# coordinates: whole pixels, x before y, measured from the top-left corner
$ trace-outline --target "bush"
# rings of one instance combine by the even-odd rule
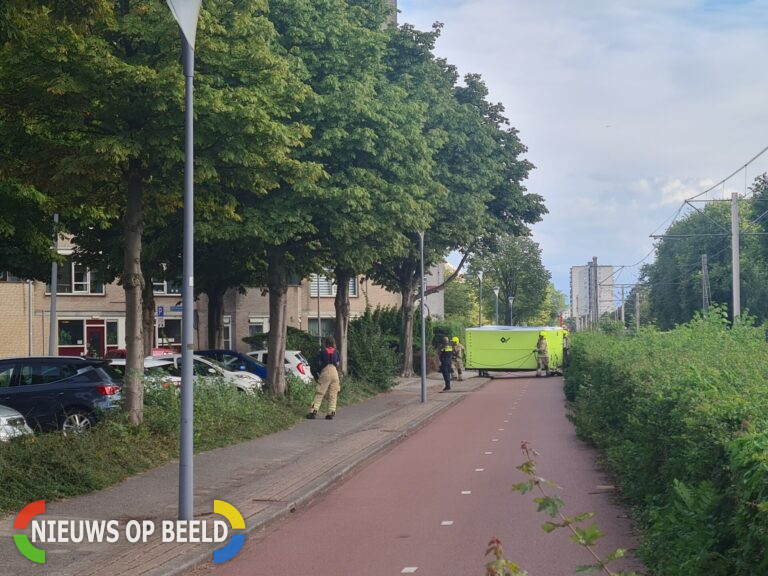
[[[730,575],[743,576],[768,573],[768,477],[768,351],[762,331],[740,322],[729,328],[724,310],[716,308],[705,318],[700,316],[668,333],[646,330],[631,338],[596,333],[578,334],[572,339],[572,363],[567,373],[566,393],[574,400],[574,418],[578,434],[604,450],[607,464],[618,475],[624,496],[636,507],[645,532],[641,554],[647,566],[658,576]]]
[[[381,389],[386,389],[394,385],[399,363],[399,356],[391,347],[387,337],[371,315],[367,313],[365,315],[350,322],[348,354],[349,374],[356,378],[367,381]]]
[[[465,323],[458,321],[448,321],[444,320],[434,322],[433,327],[433,334],[431,340],[432,346],[437,348],[441,347],[443,337],[448,337],[450,341],[455,336],[459,337],[460,340],[463,344],[465,341],[465,331],[467,326]]]

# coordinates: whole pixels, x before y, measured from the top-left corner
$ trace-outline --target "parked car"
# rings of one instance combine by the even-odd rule
[[[214,360],[200,356],[194,354],[193,359],[193,373],[196,378],[201,378],[208,379],[219,378],[236,386],[241,392],[252,393],[262,389],[264,382],[260,377],[245,371],[230,371],[225,369]],[[175,354],[173,355],[155,358],[159,360],[172,360],[173,366],[172,375],[181,377],[182,361],[182,354]]]
[[[16,410],[7,406],[0,405],[0,442],[8,441],[14,438],[33,434],[32,430],[28,425],[23,415]]]
[[[314,383],[314,378],[309,363],[299,350],[285,350],[284,363],[287,372],[308,384]],[[247,355],[252,357],[266,365],[268,358],[268,350],[258,350],[247,353]]]
[[[174,362],[169,359],[166,360],[153,357],[144,358],[144,377],[145,387],[168,388],[173,387],[177,388],[180,386],[181,378],[175,374],[176,370]],[[114,371],[123,379],[127,360],[123,358],[111,359],[110,364]]]
[[[265,364],[250,356],[232,350],[216,349],[211,350],[201,350],[195,351],[196,355],[214,359],[218,362],[227,370],[236,372],[239,371],[245,371],[256,375],[265,380],[267,376],[267,368]]]
[[[123,348],[108,350],[105,355],[105,358],[110,359],[123,359],[127,358],[127,350]],[[161,347],[157,348],[152,348],[152,357],[174,354],[176,352],[172,348]]]
[[[0,359],[0,404],[8,406],[20,412],[29,424],[42,430],[58,429],[64,432],[81,432],[95,425],[102,411],[117,408],[120,398],[120,379],[114,374],[106,361],[76,357],[17,357]]]

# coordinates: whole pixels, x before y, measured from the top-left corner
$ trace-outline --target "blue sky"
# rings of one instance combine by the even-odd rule
[[[654,248],[650,235],[675,214],[683,199],[692,197],[727,176],[768,145],[768,76],[764,73],[768,44],[768,0],[580,0],[399,0],[399,20],[427,30],[435,20],[446,24],[435,51],[459,67],[460,73],[479,72],[488,84],[492,100],[501,102],[529,151],[527,157],[536,167],[527,183],[528,190],[543,195],[551,213],[532,229],[557,288],[568,294],[570,266],[582,265],[596,255],[600,264],[619,266],[637,263]],[[710,197],[746,191],[743,171]],[[746,170],[747,182],[768,169],[768,153]],[[639,266],[624,268],[617,281],[634,282]]]

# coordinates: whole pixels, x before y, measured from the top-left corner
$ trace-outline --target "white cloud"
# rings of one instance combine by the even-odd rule
[[[529,191],[543,195],[550,213],[533,231],[542,248],[544,261],[560,290],[568,292],[568,269],[597,256],[602,263],[618,265],[637,262],[653,248],[649,235],[676,212],[682,200],[696,195],[735,170],[768,144],[768,110],[763,101],[768,89],[768,76],[762,73],[762,55],[768,52],[768,3],[763,0],[620,0],[615,3],[595,0],[502,0],[400,1],[400,20],[426,30],[434,20],[446,23],[436,51],[464,72],[480,72],[488,84],[492,99],[504,103],[507,115],[529,149],[528,158],[537,166],[526,185]],[[747,170],[748,182],[768,168],[768,154]],[[725,192],[745,190],[743,171],[727,183]],[[710,197],[722,197],[722,190],[715,190]]]

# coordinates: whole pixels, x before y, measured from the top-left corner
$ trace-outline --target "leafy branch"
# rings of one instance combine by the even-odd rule
[[[562,513],[563,501],[559,496],[549,494],[545,487],[560,489],[557,484],[538,475],[535,458],[540,454],[525,441],[521,445],[521,449],[526,458],[525,462],[516,468],[528,476],[527,481],[513,485],[512,489],[523,494],[534,492],[540,494],[533,500],[538,506],[538,511],[546,513],[553,520],[545,522],[541,527],[545,532],[550,533],[558,529],[567,529],[571,534],[570,539],[584,548],[593,559],[593,563],[577,567],[576,572],[601,572],[608,576],[639,576],[638,572],[612,572],[607,565],[625,556],[625,550],[620,548],[602,558],[595,551],[594,544],[604,535],[595,522],[587,527],[578,526],[593,518],[594,513],[588,512],[569,517]],[[489,543],[486,556],[493,554],[495,559],[486,564],[486,576],[504,576],[527,575],[516,564],[504,559],[502,546],[499,538],[493,538]]]

